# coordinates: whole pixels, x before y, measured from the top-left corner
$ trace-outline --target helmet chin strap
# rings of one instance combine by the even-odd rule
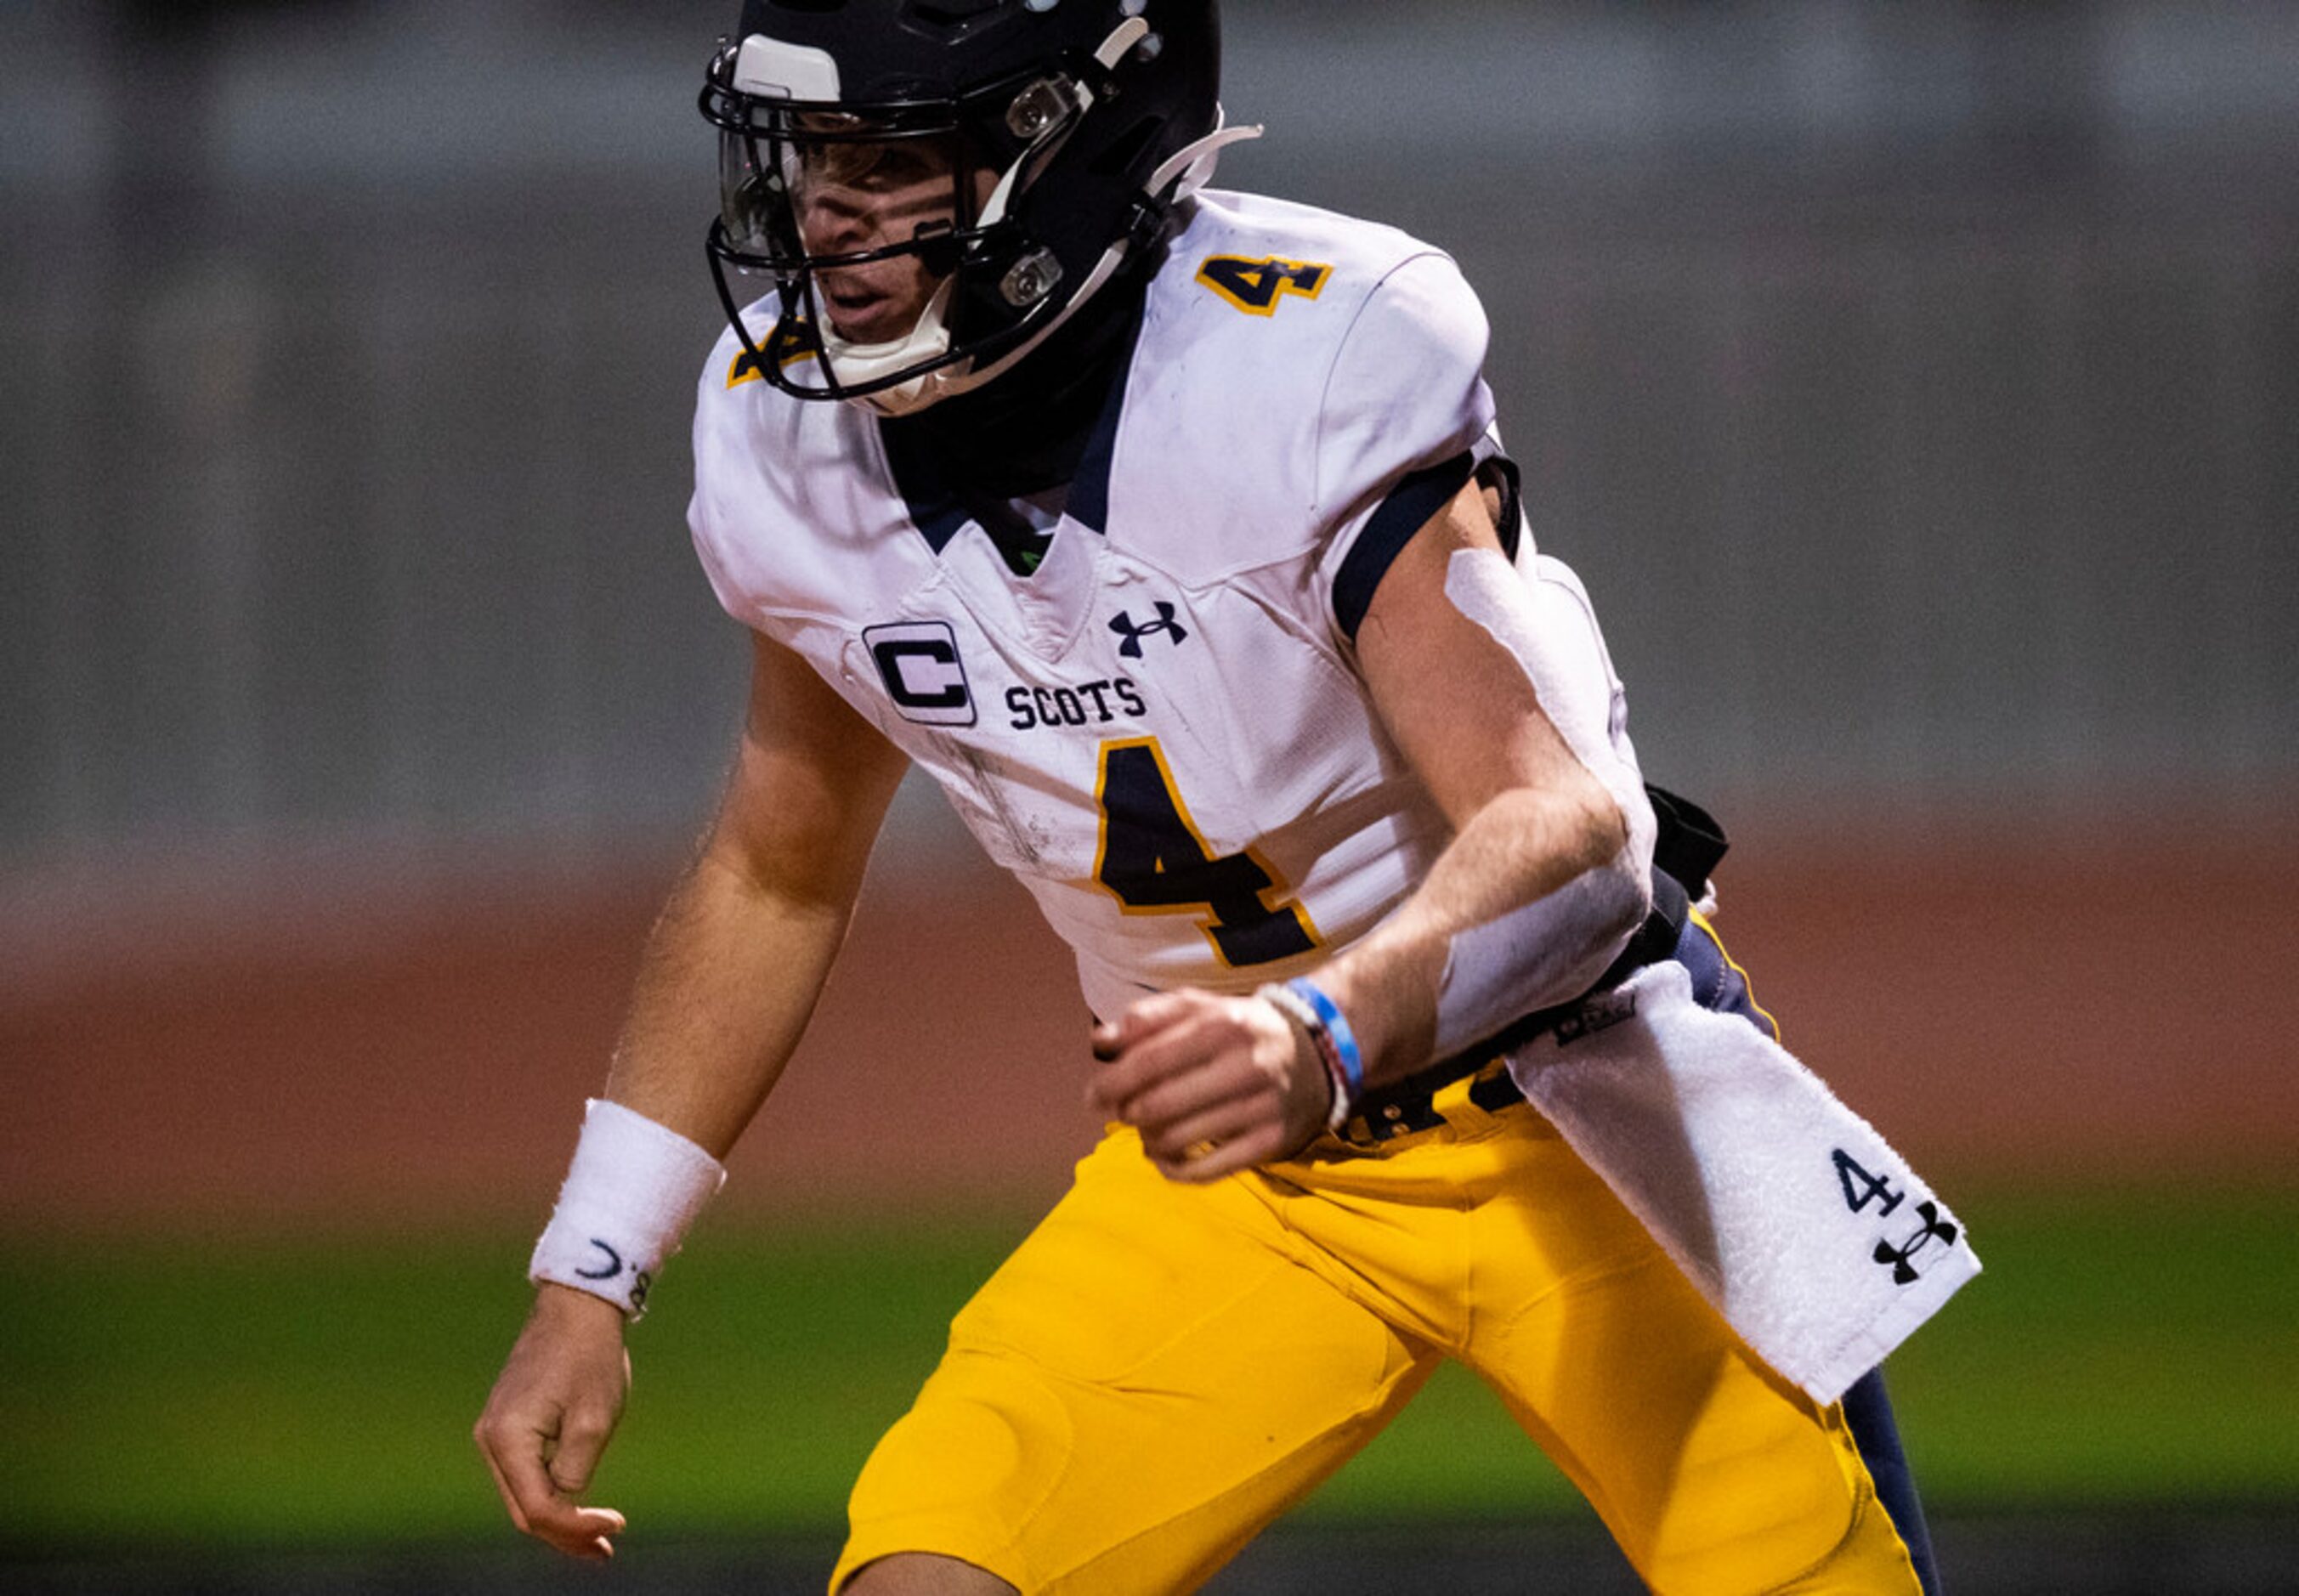
[[[964,361],[877,392],[848,402],[889,418],[905,415],[983,386],[1020,362],[1065,325],[1114,276],[1131,251],[1131,241],[1120,240],[1108,247],[1057,315],[1024,341],[985,367]],[[869,345],[849,344],[826,325],[818,330],[833,372],[839,381],[865,382],[910,362],[933,359],[948,350],[949,336],[944,319],[955,279],[946,279],[927,304],[909,334],[901,339]],[[1162,203],[1169,204],[1193,195],[1212,179],[1221,150],[1232,145],[1262,137],[1261,124],[1225,127],[1217,106],[1216,129],[1174,152],[1152,172],[1142,190],[1154,200],[1174,188]],[[990,203],[1001,213],[1014,176],[1027,158],[1007,172]],[[1137,18],[1111,35],[1113,41],[1132,28],[1142,28]]]
[[[1177,201],[1192,195],[1212,180],[1220,151],[1229,145],[1262,137],[1266,129],[1260,124],[1248,124],[1232,128],[1222,125],[1220,109],[1216,105],[1216,126],[1215,130],[1175,152],[1152,173],[1143,190],[1154,197],[1167,185],[1180,179],[1173,198]]]
[[[826,371],[841,384],[864,384],[918,362],[934,359],[947,351],[950,340],[945,319],[956,278],[945,278],[926,303],[909,333],[897,339],[866,344],[853,343],[839,336],[826,316],[816,331],[826,361]],[[918,407],[917,394],[926,378],[922,378],[851,401],[888,415],[899,415]]]

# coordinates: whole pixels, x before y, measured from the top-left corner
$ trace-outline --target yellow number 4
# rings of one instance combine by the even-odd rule
[[[1285,261],[1275,257],[1255,260],[1218,254],[1203,262],[1194,279],[1249,314],[1270,316],[1283,295],[1291,294],[1314,300],[1332,276],[1332,267],[1324,263]]]

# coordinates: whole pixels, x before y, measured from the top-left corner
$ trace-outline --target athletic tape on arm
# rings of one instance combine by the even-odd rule
[[[726,1179],[724,1166],[697,1143],[646,1117],[606,1099],[589,1100],[584,1126],[553,1215],[535,1245],[528,1270],[530,1281],[551,1281],[613,1301],[631,1320],[640,1317],[659,1269],[677,1250],[684,1234]]]
[[[1540,705],[1573,756],[1607,790],[1624,817],[1629,839],[1612,859],[1530,903],[1452,935],[1439,989],[1435,1052],[1441,1058],[1469,1047],[1528,1011],[1568,1001],[1586,990],[1621,951],[1649,908],[1649,869],[1656,827],[1626,734],[1623,699],[1586,595],[1561,562],[1540,557],[1530,578],[1496,550],[1457,550],[1448,560],[1445,593],[1457,609],[1492,637],[1524,670]]]

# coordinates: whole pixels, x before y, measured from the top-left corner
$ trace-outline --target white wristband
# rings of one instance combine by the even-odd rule
[[[630,1320],[642,1316],[655,1276],[677,1249],[685,1232],[725,1180],[725,1168],[699,1144],[643,1115],[605,1099],[589,1100],[581,1135],[554,1212],[533,1251],[527,1277],[572,1287],[615,1303]]]

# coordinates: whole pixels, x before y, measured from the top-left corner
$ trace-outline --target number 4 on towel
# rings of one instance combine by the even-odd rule
[[[1873,1175],[1841,1148],[1832,1150],[1832,1160],[1848,1209],[1855,1213],[1863,1212],[1872,1201],[1882,1201],[1880,1217],[1888,1217],[1905,1200],[1906,1193],[1892,1191],[1885,1176]]]

